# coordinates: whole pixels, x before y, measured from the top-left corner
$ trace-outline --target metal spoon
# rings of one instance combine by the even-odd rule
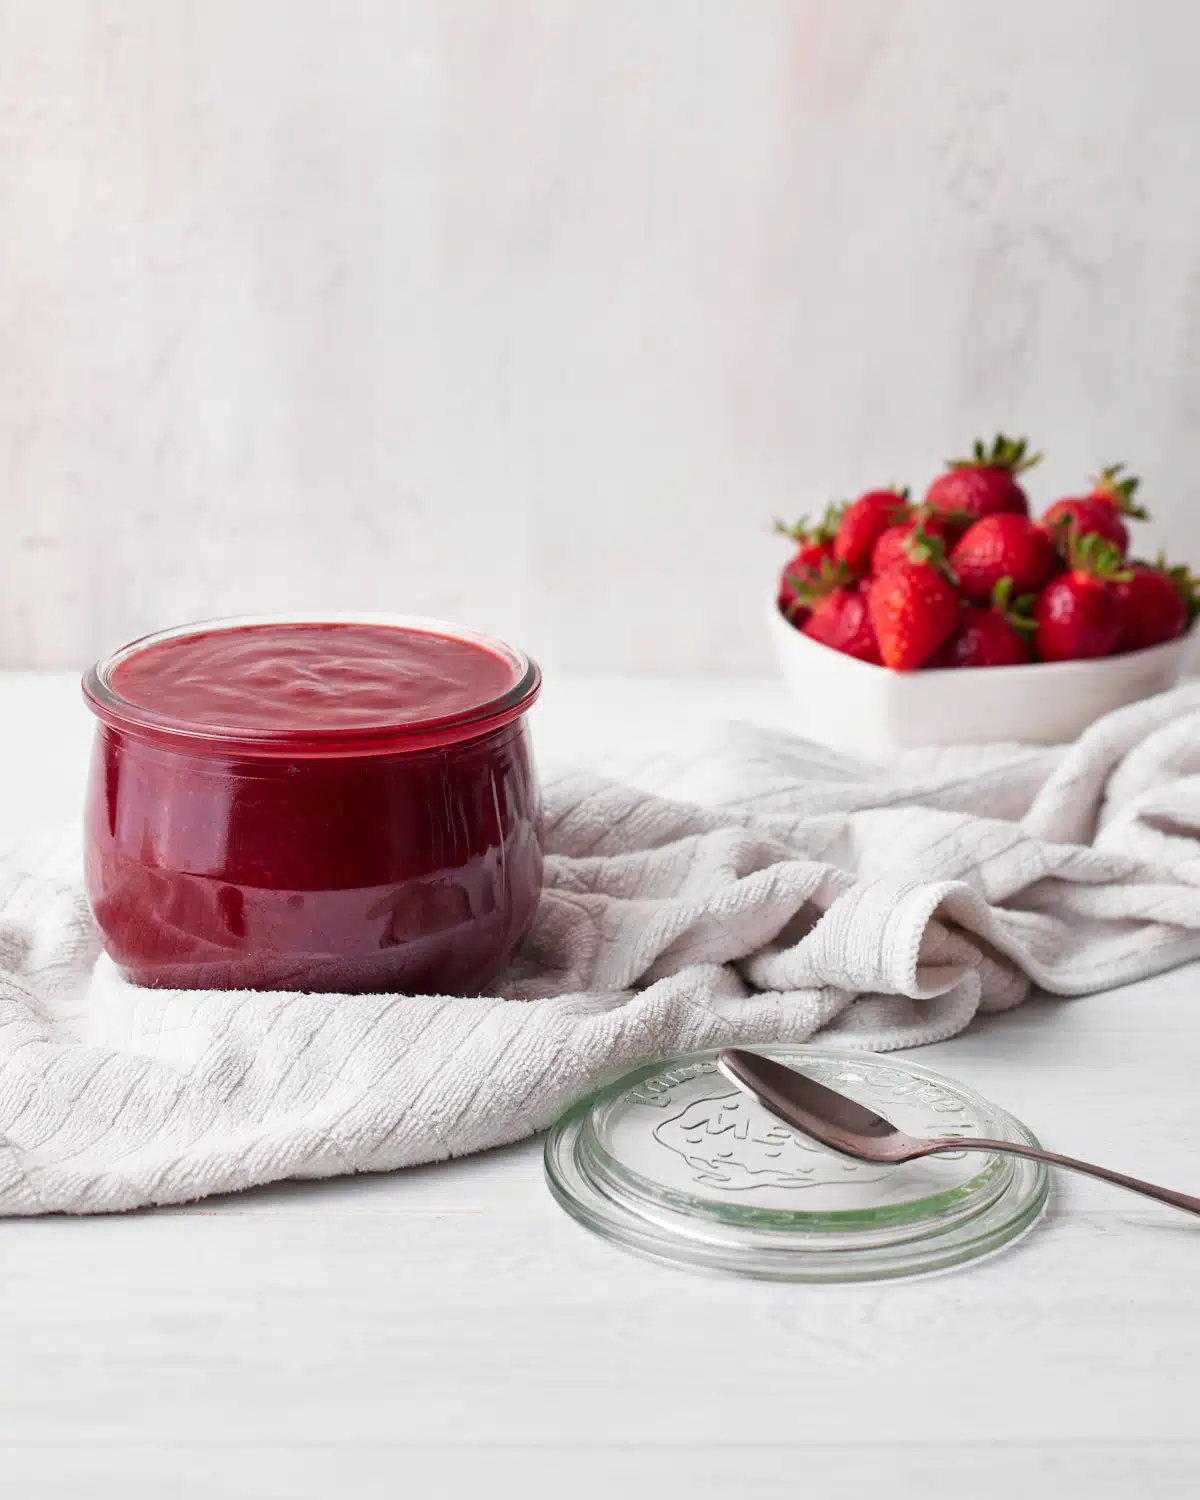
[[[846,1096],[770,1058],[738,1049],[724,1049],[718,1053],[718,1066],[725,1077],[785,1123],[845,1156],[878,1163],[899,1164],[941,1152],[967,1150],[1011,1154],[1086,1174],[1200,1216],[1200,1197],[1180,1193],[1097,1165],[1014,1142],[959,1137],[928,1140],[909,1136],[883,1117]]]

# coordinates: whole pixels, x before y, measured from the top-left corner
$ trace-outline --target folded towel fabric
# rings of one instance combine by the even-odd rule
[[[873,766],[764,730],[729,729],[705,745],[631,756],[591,772],[563,771],[546,778],[547,884],[533,932],[496,996],[474,999],[284,993],[141,991],[122,982],[101,954],[78,874],[77,844],[45,840],[0,857],[0,1213],[99,1212],[178,1202],[286,1178],[385,1170],[481,1150],[537,1131],[591,1084],[641,1062],[715,1045],[822,1037],[837,1045],[883,1050],[932,1042],[962,1030],[977,1012],[1011,1008],[1035,987],[1075,995],[1135,980],[1200,956],[1200,687],[1186,687],[1109,715],[1069,748],[925,751]]]

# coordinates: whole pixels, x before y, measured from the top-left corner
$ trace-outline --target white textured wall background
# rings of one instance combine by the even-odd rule
[[[1062,491],[1098,462],[1126,455],[1144,472],[1162,538],[1200,561],[1200,12],[1182,0],[1011,0],[1002,7],[948,0],[413,0],[11,0],[0,4],[0,663],[74,664],[142,630],[205,614],[291,606],[392,608],[447,615],[495,629],[532,647],[550,667],[737,668],[766,664],[760,600],[779,556],[762,523],[880,479],[925,477],[935,459],[1002,423],[1051,448],[1038,488]]]

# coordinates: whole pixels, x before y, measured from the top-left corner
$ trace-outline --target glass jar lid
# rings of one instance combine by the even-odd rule
[[[294,756],[356,754],[439,747],[501,727],[530,708],[540,689],[540,671],[530,658],[499,641],[446,622],[389,614],[244,616],[184,625],[136,639],[90,669],[83,678],[84,697],[96,715],[112,727],[200,750]]]
[[[555,1124],[546,1140],[545,1161],[548,1183],[561,1204],[590,1229],[634,1251],[664,1261],[769,1279],[820,1282],[868,1280],[932,1272],[990,1254],[1028,1230],[1041,1215],[1048,1197],[1048,1174],[1042,1165],[994,1153],[957,1152],[892,1167],[852,1161],[795,1132],[719,1074],[714,1051],[637,1069],[578,1103]],[[914,1136],[971,1136],[1038,1144],[1022,1123],[963,1085],[906,1060],[797,1045],[755,1048],[858,1100]]]

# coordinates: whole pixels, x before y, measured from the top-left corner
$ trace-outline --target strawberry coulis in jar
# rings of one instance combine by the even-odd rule
[[[155,987],[478,993],[504,969],[533,918],[541,883],[540,797],[525,717],[541,686],[537,667],[519,652],[457,628],[402,620],[259,620],[192,627],[135,642],[86,674],[84,695],[99,719],[85,819],[85,869],[88,893],[108,953],[128,980]]]

